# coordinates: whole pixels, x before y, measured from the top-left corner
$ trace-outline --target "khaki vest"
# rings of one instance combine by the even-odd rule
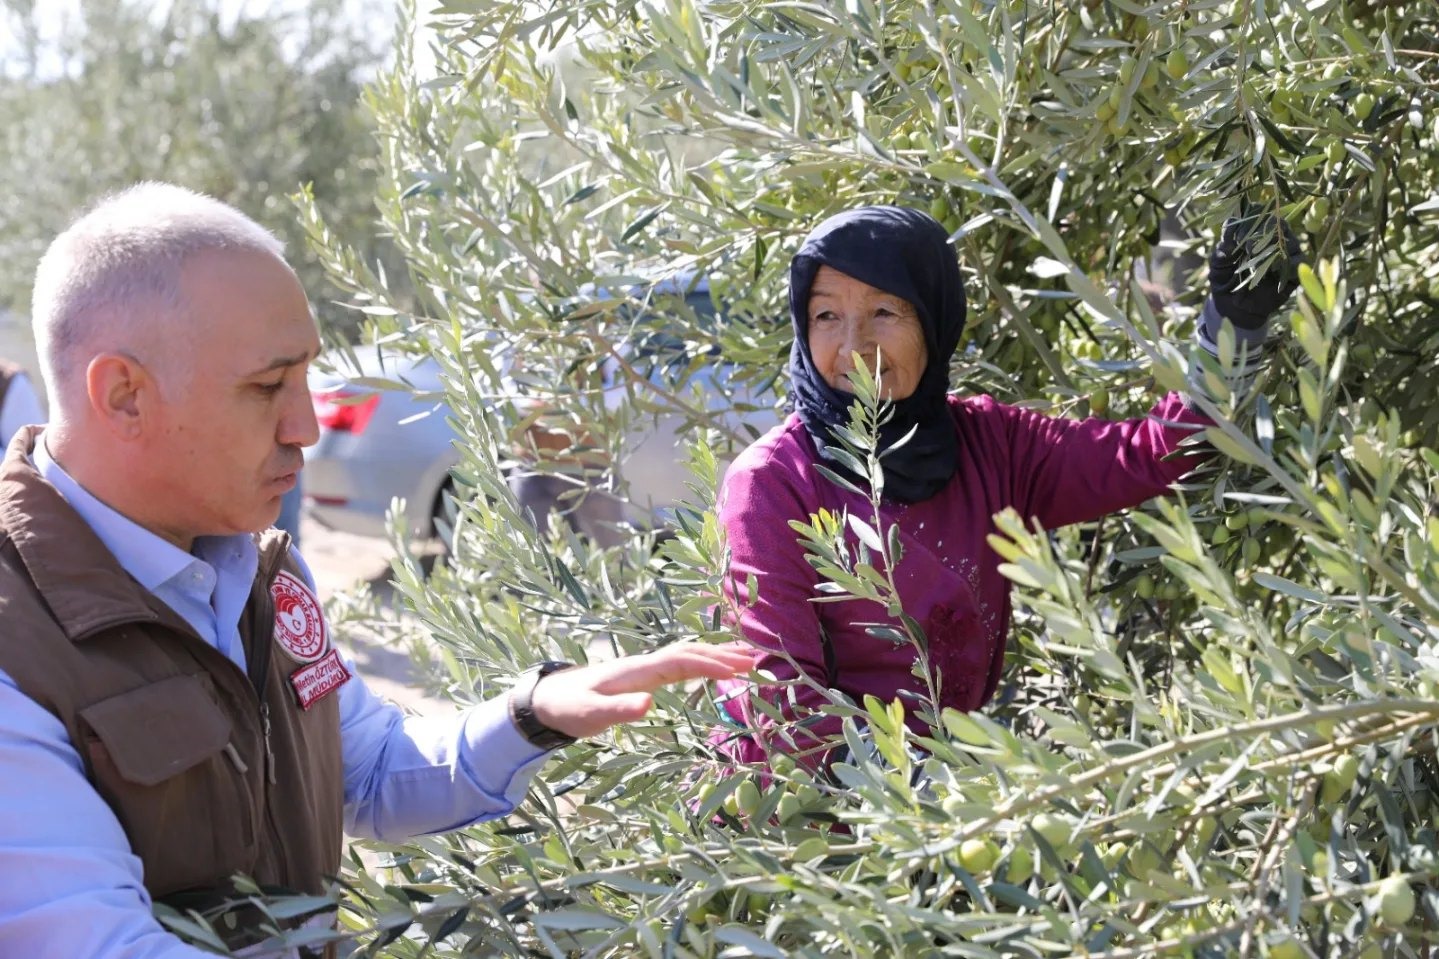
[[[182,618],[131,578],[80,517],[28,460],[41,428],[31,427],[16,435],[0,468],[0,666],[24,693],[62,721],[94,787],[113,810],[144,867],[144,884],[154,898],[190,907],[225,889],[236,872],[295,893],[320,893],[339,868],[342,846],[343,779],[337,692],[302,710],[288,681],[298,664],[273,639],[275,612],[269,586],[282,568],[300,577],[290,557],[288,535],[273,529],[256,536],[261,565],[239,627],[252,677],[200,638]]]

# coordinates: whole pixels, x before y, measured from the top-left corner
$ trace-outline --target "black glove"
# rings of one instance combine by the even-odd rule
[[[1300,249],[1299,240],[1283,221],[1269,214],[1227,219],[1220,239],[1209,258],[1210,293],[1203,312],[1205,331],[1212,342],[1217,342],[1221,317],[1228,319],[1247,341],[1262,340],[1269,318],[1283,306],[1298,285],[1297,272]],[[1265,245],[1272,244],[1277,229],[1282,235],[1283,252],[1270,263],[1264,274],[1256,278],[1241,273],[1240,267]],[[1244,331],[1259,335],[1244,336]]]

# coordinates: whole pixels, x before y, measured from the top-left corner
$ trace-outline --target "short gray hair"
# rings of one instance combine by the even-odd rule
[[[91,357],[100,351],[133,349],[145,338],[154,320],[183,319],[186,306],[181,289],[182,266],[189,256],[214,249],[267,253],[283,259],[284,244],[271,232],[228,204],[182,187],[146,181],[103,199],[54,239],[38,266],[32,300],[32,319],[37,351],[53,414],[64,414],[75,375],[83,373]],[[175,323],[175,333],[183,333],[183,323]]]

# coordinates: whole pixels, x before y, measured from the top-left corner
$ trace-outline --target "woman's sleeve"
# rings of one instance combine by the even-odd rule
[[[820,686],[828,686],[828,669],[817,606],[809,600],[817,594],[818,575],[807,561],[797,533],[788,525],[791,520],[807,521],[810,515],[792,475],[768,461],[754,462],[742,456],[727,474],[719,505],[719,518],[728,538],[729,563],[724,582],[724,620],[763,652],[755,668],[773,675],[779,683],[755,687],[738,680],[719,685],[725,709],[743,729],[737,737],[719,745],[739,761],[763,763],[774,748],[791,754],[811,749],[840,728],[840,722],[832,717],[804,718],[829,701],[822,691],[797,678],[801,671]],[[773,704],[787,720],[803,720],[801,724],[785,723],[780,731],[773,719],[754,707],[751,696]]]
[[[1051,528],[1091,520],[1167,492],[1172,484],[1209,458],[1208,447],[1180,450],[1180,444],[1210,420],[1186,405],[1180,393],[1170,393],[1142,418],[1124,421],[1089,418],[1081,420],[1050,416],[1001,405],[1007,424],[1013,502],[1024,517],[1036,517],[1044,527]]]

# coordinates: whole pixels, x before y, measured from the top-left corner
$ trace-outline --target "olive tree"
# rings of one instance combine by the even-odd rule
[[[13,38],[0,48],[0,166],[4,176],[0,206],[0,308],[26,314],[35,267],[46,246],[80,210],[106,193],[149,178],[174,182],[229,201],[282,236],[322,316],[354,328],[353,314],[330,306],[337,295],[306,246],[287,196],[307,184],[337,233],[370,257],[387,255],[376,229],[373,201],[377,151],[360,100],[361,85],[382,65],[388,28],[376,35],[354,2],[319,0],[279,10],[272,5],[242,7],[213,0],[178,0],[160,6],[128,0],[85,0],[45,14],[31,0],[7,0],[0,12],[0,28]]]
[[[1325,1],[1035,3],[1030,0],[847,0],[843,3],[576,0],[563,5],[447,0],[434,8],[436,72],[419,72],[408,49],[369,92],[385,153],[377,203],[413,277],[420,306],[412,310],[307,207],[307,229],[380,343],[429,352],[442,364],[464,452],[451,556],[427,580],[408,557],[395,562],[398,590],[443,649],[444,683],[460,703],[503,690],[506,676],[534,660],[640,651],[678,639],[720,640],[724,543],[711,507],[724,460],[749,438],[718,414],[730,402],[784,403],[786,261],[807,229],[828,213],[870,201],[921,205],[946,225],[963,264],[973,317],[952,373],[958,388],[1067,415],[1138,416],[1193,369],[1215,459],[1173,495],[1123,516],[1051,533],[1001,514],[991,543],[1018,594],[1007,678],[996,701],[976,713],[935,715],[932,736],[908,733],[896,703],[842,701],[849,757],[818,778],[782,759],[769,771],[730,767],[705,742],[717,712],[702,690],[661,695],[654,721],[571,747],[545,769],[525,806],[507,820],[393,849],[393,866],[349,873],[344,931],[386,955],[861,956],[1421,955],[1436,917],[1435,744],[1439,579],[1435,384],[1439,21],[1430,5]],[[540,414],[595,452],[592,482],[624,491],[625,436],[661,415],[687,418],[695,495],[661,534],[640,525],[609,549],[563,530],[536,534],[502,481],[519,431]],[[1254,389],[1230,391],[1231,342],[1211,361],[1185,346],[1204,292],[1202,259],[1227,216],[1258,210],[1281,216],[1304,238],[1302,285]],[[839,593],[887,601],[894,545],[872,516],[816,515],[795,532]],[[876,390],[861,385],[852,432],[860,471],[875,465]],[[704,275],[719,320],[664,294]],[[694,372],[716,362],[735,368],[724,396],[698,394]]]

